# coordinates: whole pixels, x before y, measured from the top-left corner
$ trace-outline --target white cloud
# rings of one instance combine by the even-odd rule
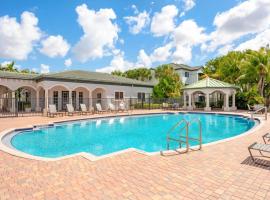
[[[137,62],[136,65],[142,67],[151,67],[152,65],[152,63],[159,62],[166,62],[170,57],[172,53],[171,50],[172,46],[170,42],[169,44],[156,48],[149,56],[142,48],[139,52],[139,54],[137,58]]]
[[[159,13],[155,13],[152,19],[151,26],[151,32],[156,36],[163,36],[168,34],[174,30],[175,26],[174,19],[177,15],[178,14],[178,10],[176,6],[172,5],[168,5],[164,7],[163,7]]]
[[[43,74],[49,73],[50,71],[50,66],[43,64],[41,64],[40,67],[40,72]]]
[[[270,28],[258,34],[253,38],[249,40],[244,42],[237,46],[235,50],[243,50],[248,49],[257,50],[261,48],[259,47],[264,47],[269,44],[270,44]]]
[[[98,11],[88,9],[87,4],[83,4],[76,7],[76,11],[78,15],[78,22],[82,28],[84,33],[79,42],[75,46],[73,50],[77,59],[82,62],[86,62],[90,59],[101,58],[113,49],[115,41],[118,39],[118,35],[119,29],[116,23],[113,23],[112,20],[116,19],[116,15],[113,9],[101,9]]]
[[[199,45],[207,40],[207,35],[205,34],[205,30],[203,27],[199,27],[195,21],[193,20],[185,20],[176,28],[175,29],[172,34],[173,41],[173,45],[174,45],[176,49],[173,54],[173,61],[179,63],[184,63],[189,62],[192,58],[192,48],[197,45]]]
[[[214,25],[216,26],[216,30],[210,34],[211,39],[210,43],[206,47],[209,51],[213,51],[217,48],[222,45],[230,44],[236,40],[244,36],[251,34],[256,34],[262,32],[270,26],[270,5],[269,0],[247,0],[228,10],[224,12],[217,14],[214,20]]]
[[[141,32],[143,28],[147,26],[148,25],[150,21],[149,15],[146,11],[142,11],[144,12],[139,13],[135,16],[130,16],[124,17],[124,18],[126,22],[129,26],[129,31],[133,34],[137,34]]]
[[[134,11],[135,14],[138,14],[139,12],[137,6],[133,4],[131,7]]]
[[[190,46],[184,46],[178,45],[180,46],[176,46],[176,50],[174,52],[172,56],[173,56],[173,62],[178,63],[185,63],[190,62],[190,61],[192,58],[192,47]]]
[[[150,57],[151,56],[148,56],[144,50],[145,49],[141,49],[139,52],[139,54],[137,58],[137,60],[138,66],[145,67],[150,67],[152,65],[152,61]]]
[[[5,58],[16,59],[21,60],[25,60],[32,51],[34,44],[40,39],[41,35],[40,30],[38,26],[38,19],[33,13],[29,12],[23,12],[21,15],[21,22],[17,22],[16,18],[14,18],[7,16],[0,17],[0,57]]]
[[[110,73],[115,70],[125,71],[131,69],[135,68],[136,66],[135,64],[124,59],[124,52],[120,51],[115,55],[111,61],[109,66],[101,68],[96,70],[98,72],[103,72]]]
[[[64,65],[67,67],[70,67],[72,65],[72,61],[69,57],[69,59],[67,59],[64,61]]]
[[[228,44],[226,45],[225,45],[219,48],[217,52],[218,55],[226,55],[229,51],[233,50],[233,44]]]
[[[184,4],[183,9],[184,11],[180,14],[181,16],[185,15],[186,12],[192,9],[195,5],[195,0],[182,0]]]
[[[53,58],[58,56],[63,57],[66,55],[70,48],[70,46],[66,40],[60,35],[56,35],[58,36],[50,36],[41,42],[42,47],[40,50],[40,52],[49,57]]]
[[[172,52],[171,53],[172,44],[170,43],[166,45],[155,49],[151,55],[150,55],[152,63],[153,62],[163,62],[167,61],[169,57],[170,57]]]

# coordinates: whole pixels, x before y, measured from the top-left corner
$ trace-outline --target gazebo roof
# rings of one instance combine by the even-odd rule
[[[188,85],[184,87],[183,86],[183,90],[194,89],[211,88],[229,88],[236,89],[239,87],[232,84],[227,83],[222,81],[207,77],[207,78],[201,80],[195,83]]]

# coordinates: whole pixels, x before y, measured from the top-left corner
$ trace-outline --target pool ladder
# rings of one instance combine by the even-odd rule
[[[179,149],[182,149],[182,145],[185,144],[185,150],[182,152],[180,153],[186,153],[190,151],[191,150],[201,150],[202,146],[202,125],[200,120],[196,118],[195,118],[188,122],[187,120],[183,119],[181,120],[172,127],[167,133],[166,141],[167,143],[167,150],[170,150],[170,142],[173,141],[180,143],[179,144]],[[189,137],[189,128],[193,123],[198,123],[199,129],[198,138],[195,138]],[[171,137],[171,134],[176,128],[181,126],[183,124],[185,125],[179,130],[179,134],[178,138]],[[199,144],[197,149],[190,148],[189,142],[190,140],[193,141],[197,141]],[[185,129],[185,133],[183,136],[182,133]],[[163,155],[163,151],[160,151],[161,155]]]

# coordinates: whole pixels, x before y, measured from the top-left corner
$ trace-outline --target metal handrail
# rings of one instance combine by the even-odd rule
[[[254,114],[258,113],[260,111],[264,110],[265,111],[264,115],[265,113],[265,120],[267,120],[267,107],[262,107],[260,108],[259,108],[251,113],[251,119],[254,119]]]
[[[171,149],[170,148],[170,140],[178,141],[179,142],[179,146],[181,149],[181,143],[185,142],[184,141],[180,139],[182,130],[186,129],[186,134],[185,139],[186,137],[186,142],[185,140],[187,151],[189,147],[188,140],[188,122],[184,119],[181,120],[174,125],[167,133],[167,138],[166,136],[167,144],[167,150]],[[181,128],[179,132],[179,139],[175,139],[170,137],[171,132],[184,123],[185,124],[184,127]]]
[[[200,119],[196,118],[192,119],[192,120],[188,122],[188,127],[190,127],[190,125],[196,122],[198,122],[199,128],[199,138],[190,138],[189,136],[189,140],[192,140],[199,141],[199,151],[202,147],[202,124]]]

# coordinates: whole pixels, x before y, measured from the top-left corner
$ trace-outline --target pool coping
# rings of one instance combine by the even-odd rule
[[[102,159],[112,157],[124,153],[130,152],[134,152],[149,156],[157,155],[161,153],[160,151],[154,152],[148,152],[135,148],[129,148],[100,156],[96,156],[90,153],[86,152],[82,152],[68,155],[55,158],[50,158],[38,156],[31,155],[18,150],[6,141],[7,137],[13,133],[17,131],[27,130],[31,130],[38,127],[50,126],[54,126],[55,124],[59,124],[69,122],[74,122],[81,121],[102,119],[106,118],[127,117],[147,115],[165,114],[188,113],[210,114],[240,116],[240,117],[249,118],[248,114],[243,113],[225,112],[216,112],[194,111],[180,111],[174,112],[166,111],[168,112],[146,113],[131,114],[129,113],[121,115],[105,116],[92,117],[77,119],[71,119],[54,122],[50,122],[45,124],[33,125],[26,126],[22,128],[15,128],[7,129],[1,132],[0,133],[0,150],[12,155],[15,156],[28,159],[40,161],[58,161],[70,158],[77,156],[81,156],[91,161],[96,161]],[[258,120],[258,124],[254,126],[249,130],[238,135],[221,140],[204,144],[202,144],[202,147],[205,147],[230,141],[250,134],[256,131],[260,128],[265,124],[265,120],[263,120],[259,117],[254,117],[253,121],[254,120]],[[165,154],[169,154],[175,152],[175,150],[166,150],[161,152]],[[199,146],[192,146],[193,149]],[[181,150],[182,149],[176,149]]]

